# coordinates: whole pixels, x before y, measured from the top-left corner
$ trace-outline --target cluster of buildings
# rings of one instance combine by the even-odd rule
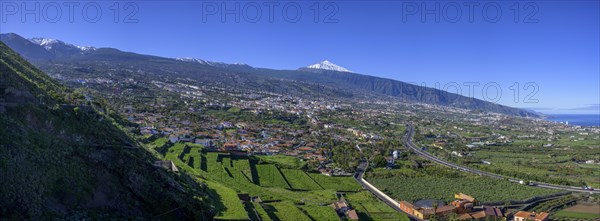
[[[445,205],[443,202],[435,200],[425,200],[419,201],[414,204],[402,200],[399,204],[400,209],[409,214],[423,220],[429,220],[433,215],[439,219],[444,219],[449,217],[453,214],[457,215],[459,220],[477,220],[482,219],[501,220],[505,220],[505,215],[501,210],[495,207],[488,206],[484,206],[481,208],[476,209],[475,207],[476,199],[468,195],[462,193],[454,194],[456,199],[449,205]]]
[[[223,122],[217,125],[202,129],[195,132],[188,128],[173,128],[167,127],[158,129],[154,134],[158,136],[168,137],[168,141],[172,143],[180,142],[198,144],[215,151],[231,152],[240,151],[246,152],[250,154],[269,155],[279,154],[298,157],[307,160],[314,160],[322,162],[327,160],[328,149],[306,134],[308,132],[301,130],[289,130],[286,128],[275,126],[261,130],[248,124],[235,124],[228,122]]]
[[[344,198],[345,197],[341,197],[340,199],[332,204],[331,205],[335,210],[338,215],[339,216],[343,218],[344,217],[348,220],[359,220],[359,217],[355,209],[352,208]]]
[[[330,145],[319,139],[321,134],[335,132],[332,139],[343,142],[357,141],[373,142],[383,139],[380,135],[330,121],[325,123],[319,119],[320,113],[335,111],[339,109],[352,109],[350,105],[335,100],[307,99],[266,92],[257,92],[247,93],[238,89],[226,90],[222,88],[205,85],[201,86],[195,86],[191,84],[153,81],[155,87],[180,95],[185,105],[176,109],[170,109],[174,101],[164,98],[160,98],[145,102],[147,108],[142,109],[126,103],[119,109],[130,122],[140,125],[139,130],[142,135],[161,137],[166,137],[171,144],[179,142],[200,144],[214,151],[233,152],[244,152],[248,154],[267,155],[274,155],[278,154],[297,157],[309,161],[317,161],[321,173],[335,175],[346,175],[345,171],[338,171],[334,168],[325,167],[331,162]],[[255,122],[251,119],[242,120],[230,119],[225,119],[219,115],[226,115],[240,111],[258,113],[281,114],[285,117],[296,117],[301,118],[307,123],[308,127],[300,128],[295,125],[287,125],[276,121],[260,120]],[[367,113],[346,111],[345,113],[364,117],[381,114],[380,112]]]
[[[448,205],[441,201],[435,200],[421,200],[414,203],[410,203],[406,201],[399,202],[399,206],[401,210],[421,220],[429,220],[435,216],[438,220],[449,220],[454,213],[455,219],[462,220],[507,220],[507,217],[511,214],[505,214],[503,210],[493,206],[476,206],[477,200],[471,196],[461,193],[454,194],[455,200]],[[548,221],[549,214],[545,212],[538,213],[534,212],[519,211],[513,215],[515,221]]]

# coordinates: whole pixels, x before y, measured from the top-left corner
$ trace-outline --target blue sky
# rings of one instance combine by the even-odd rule
[[[330,4],[325,1],[301,1],[281,2],[273,9],[273,22],[269,21],[269,1],[144,1],[128,5],[122,1],[105,1],[83,2],[74,7],[73,22],[69,21],[69,8],[60,1],[61,14],[57,17],[55,5],[48,1],[11,2],[3,0],[0,9],[0,33],[14,32],[26,37],[49,37],[80,45],[117,48],[126,51],[170,57],[194,57],[215,61],[248,63],[253,66],[280,69],[294,69],[327,59],[356,72],[435,87],[436,83],[452,92],[458,92],[454,86],[459,85],[461,93],[515,107],[535,108],[546,113],[600,112],[600,8],[599,1],[534,1],[532,5],[524,1],[474,1],[450,3],[445,1],[335,1]],[[236,23],[234,15],[226,14],[224,23],[221,12],[233,9],[239,4],[240,21]],[[96,2],[102,14],[95,23],[86,20],[94,20]],[[41,17],[37,23],[33,14],[23,14],[25,7]],[[123,22],[135,8],[135,12],[130,23]],[[257,10],[262,14],[258,22],[253,23]],[[316,7],[319,11],[318,22],[314,22]],[[301,11],[302,15],[294,22],[296,11]],[[496,86],[502,90],[501,96],[497,96]],[[475,84],[474,91],[464,84]],[[515,102],[516,87],[520,91]],[[468,4],[475,4],[471,13]],[[40,3],[39,10],[35,12],[36,3]],[[519,16],[515,23],[515,11]],[[117,16],[114,9],[120,12]]]

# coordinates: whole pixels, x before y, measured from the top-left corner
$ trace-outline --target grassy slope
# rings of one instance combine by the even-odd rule
[[[207,181],[208,187],[215,190],[224,207],[222,208],[217,208],[218,212],[215,217],[216,219],[229,220],[247,220],[248,216],[235,191],[220,184],[215,182]]]
[[[266,187],[274,187],[285,188],[290,189],[290,187],[281,174],[276,166],[272,164],[259,164],[261,165],[256,165],[256,166],[260,181],[260,185]]]
[[[259,158],[269,163],[273,163],[287,168],[300,168],[307,164],[303,161],[300,161],[300,159],[296,157],[281,155],[272,155],[270,156],[259,156]]]
[[[320,206],[310,205],[307,205],[303,206],[298,207],[306,214],[311,218],[314,220],[327,221],[339,221],[339,218],[337,214],[333,208],[329,206]]]
[[[323,188],[327,189],[331,189],[341,191],[357,191],[362,190],[362,187],[355,181],[353,177],[348,176],[344,177],[332,177],[314,173],[308,173],[309,176],[323,187]]]
[[[292,203],[288,201],[284,201],[280,202],[273,203],[267,204],[262,205],[271,218],[276,218],[282,221],[311,221],[311,219]]]
[[[250,208],[250,213],[254,213],[254,216],[258,215],[261,220],[264,221],[270,221],[272,220],[267,213],[260,203],[254,202],[252,203],[248,203]],[[255,211],[257,212],[254,212]]]
[[[4,101],[12,103],[17,106],[4,108],[0,117],[0,187],[0,217],[11,219],[49,219],[53,218],[100,219],[115,218],[119,219],[160,217],[162,219],[210,219],[212,200],[205,187],[186,175],[169,173],[162,169],[155,168],[152,164],[156,159],[142,148],[123,148],[135,144],[121,128],[119,120],[95,110],[103,107],[89,106],[87,110],[59,105],[72,102],[72,93],[21,58],[0,42],[0,102]],[[181,208],[168,213],[164,213],[174,208]]]
[[[299,190],[322,190],[323,188],[304,172],[304,171],[296,169],[281,169],[282,172],[286,178],[292,188],[292,189]]]

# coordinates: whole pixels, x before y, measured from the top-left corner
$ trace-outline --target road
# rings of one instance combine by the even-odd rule
[[[414,145],[412,141],[414,134],[414,127],[412,124],[408,124],[406,130],[407,128],[407,132],[403,138],[403,142],[405,146],[423,158],[427,159],[438,164],[470,173],[476,174],[482,176],[486,176],[499,179],[506,179],[512,182],[518,183],[521,180],[500,175],[478,170],[467,167],[449,162],[438,158],[425,151],[422,150]],[[590,193],[600,194],[600,190],[584,190],[580,187],[566,186],[544,183],[538,182],[533,182],[535,183],[534,187],[553,189],[563,190],[568,191]]]
[[[406,213],[399,208],[399,202],[390,197],[375,187],[363,178],[364,173],[368,165],[368,161],[362,160],[356,170],[354,177],[357,181],[360,184],[367,190],[374,194],[378,199],[386,204],[390,207],[397,211],[407,214],[411,221],[416,221],[420,219],[411,214]]]

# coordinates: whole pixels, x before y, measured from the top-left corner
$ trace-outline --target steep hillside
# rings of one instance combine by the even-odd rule
[[[29,59],[51,59],[53,55],[47,50],[43,47],[32,42],[16,34],[12,33],[6,34],[0,34],[0,40],[16,51],[23,56]]]
[[[23,59],[4,44],[0,42],[0,217],[16,220],[35,220],[62,219],[85,220],[128,219],[186,220],[210,220],[214,213],[213,204],[220,203],[209,197],[214,195],[207,187],[183,173],[175,174],[153,165],[156,159],[143,148],[139,147],[124,131],[119,119],[96,102],[91,101],[81,94],[74,93],[53,80]]]

